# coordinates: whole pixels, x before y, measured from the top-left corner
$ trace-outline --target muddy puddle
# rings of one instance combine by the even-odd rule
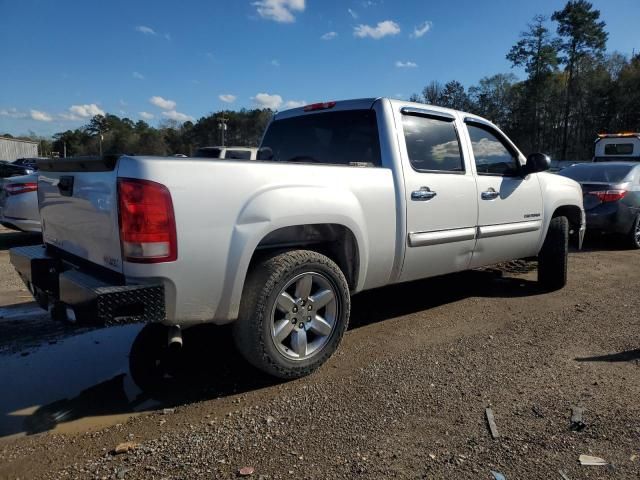
[[[131,343],[142,327],[130,326],[90,331],[22,352],[0,356],[2,367],[0,371],[0,384],[4,386],[4,392],[0,398],[0,436],[4,437],[21,433],[32,434],[55,429],[61,425],[80,420],[86,421],[87,417],[102,417],[134,412],[149,406],[137,403],[142,392],[129,375],[128,357]],[[105,422],[97,420],[96,426]]]
[[[184,347],[178,351],[169,350],[166,344],[167,334],[163,327],[156,325],[131,325],[75,332],[67,331],[62,338],[27,347],[22,351],[0,354],[0,384],[4,393],[0,396],[0,439],[52,431],[61,433],[93,430],[125,421],[130,416],[167,407],[234,394],[272,384],[274,380],[254,370],[236,352],[228,329],[208,326],[194,328],[184,332]],[[10,317],[11,322],[28,321],[28,315],[22,317],[16,313]],[[42,311],[32,310],[26,305],[21,314],[42,315]],[[3,323],[9,319],[0,320],[0,330]]]

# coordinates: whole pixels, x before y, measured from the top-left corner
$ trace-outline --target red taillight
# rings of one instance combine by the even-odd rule
[[[140,179],[120,178],[118,182],[119,214],[120,233],[123,256],[125,261],[137,263],[155,263],[175,261],[177,257],[177,240],[175,220],[171,196],[168,190],[164,185],[154,182]]]
[[[37,191],[37,183],[33,182],[28,182],[26,183],[13,183],[7,184],[4,188],[8,195],[17,195],[25,193],[33,192]]]
[[[328,109],[332,108],[336,105],[336,101],[329,101],[331,102],[326,102],[316,103],[308,105],[303,108],[303,111],[308,112],[312,111]]]
[[[596,191],[588,192],[589,195],[593,195],[597,197],[601,202],[612,202],[620,200],[625,197],[628,191],[619,189],[617,190]]]

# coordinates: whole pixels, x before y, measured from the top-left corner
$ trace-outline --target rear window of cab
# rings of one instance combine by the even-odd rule
[[[356,166],[381,166],[381,157],[377,121],[375,111],[368,109],[315,113],[272,121],[267,130],[258,153],[258,160],[280,162]]]
[[[631,155],[634,151],[634,147],[633,143],[609,143],[604,146],[605,155]]]

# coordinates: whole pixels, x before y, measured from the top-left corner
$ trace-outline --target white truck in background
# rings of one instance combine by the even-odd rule
[[[217,324],[233,323],[234,339],[248,361],[270,374],[284,378],[300,377],[318,368],[336,349],[349,322],[350,295],[369,289],[527,257],[539,257],[538,279],[549,290],[564,287],[567,277],[567,250],[570,239],[581,246],[585,221],[580,185],[570,179],[546,173],[550,160],[543,154],[524,155],[494,124],[474,115],[432,106],[382,98],[312,104],[276,114],[265,133],[256,161],[141,157],[42,160],[38,188],[44,246],[12,248],[10,259],[40,304],[71,320],[116,324],[143,321],[166,325],[176,338],[181,328],[207,322]]]
[[[640,162],[640,132],[621,132],[623,133],[603,134],[599,134],[595,142],[594,155],[593,162],[617,161],[636,161]]]

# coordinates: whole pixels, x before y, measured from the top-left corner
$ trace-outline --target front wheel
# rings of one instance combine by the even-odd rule
[[[544,243],[538,257],[538,282],[546,289],[550,291],[561,289],[566,285],[567,279],[569,228],[568,219],[563,216],[553,217],[550,223]]]
[[[336,350],[347,327],[350,313],[350,301],[349,288],[343,273],[331,259],[316,252],[304,250],[295,250],[271,256],[256,264],[249,273],[245,285],[238,319],[235,323],[233,331],[235,342],[239,350],[250,363],[269,374],[281,378],[290,379],[308,375],[324,363]]]

